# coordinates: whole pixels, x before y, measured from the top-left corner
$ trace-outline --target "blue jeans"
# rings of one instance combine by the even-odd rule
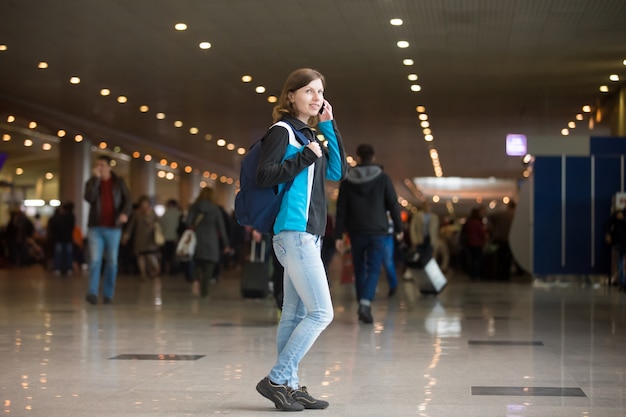
[[[103,227],[91,227],[88,232],[88,240],[90,259],[89,271],[90,277],[88,294],[99,295],[100,277],[102,268],[103,256],[105,259],[105,264],[103,276],[103,296],[107,298],[112,299],[114,295],[118,264],[118,254],[122,230],[119,228]]]
[[[387,276],[388,284],[390,288],[396,288],[398,284],[397,277],[396,267],[395,262],[395,239],[393,235],[387,235],[385,238],[384,256],[383,261],[383,266]]]
[[[72,271],[73,267],[73,244],[70,240],[69,242],[54,242],[54,271],[67,272]]]
[[[354,269],[357,302],[369,305],[374,298],[378,282],[385,251],[385,243],[386,235],[351,234],[350,237],[352,257]]]
[[[277,258],[284,268],[284,296],[282,313],[277,332],[277,344],[278,358],[276,363],[269,374],[269,379],[275,383],[287,385],[295,389],[299,387],[298,370],[299,363],[321,333],[332,321],[334,313],[328,284],[320,253],[321,237],[303,232],[283,231],[273,237],[273,245]]]

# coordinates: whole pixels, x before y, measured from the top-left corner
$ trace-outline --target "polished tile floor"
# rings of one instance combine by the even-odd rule
[[[386,299],[387,287],[383,282],[374,309],[375,325],[358,324],[351,288],[332,283],[336,317],[301,364],[301,379],[313,394],[331,401],[328,410],[302,412],[327,416],[387,417],[392,416],[611,417],[626,416],[626,296],[601,286],[568,285],[536,285],[524,280],[512,283],[470,283],[461,276],[453,276],[447,289],[438,298],[417,296],[411,283],[404,283],[394,299]],[[120,276],[114,305],[90,306],[84,300],[86,277],[56,277],[38,267],[0,270],[0,398],[4,415],[57,417],[88,416],[267,416],[276,412],[271,403],[256,393],[255,384],[266,375],[275,358],[274,345],[277,312],[272,300],[242,300],[238,293],[238,271],[228,271],[206,299],[193,298],[182,277],[163,277],[160,307],[155,305],[153,283],[142,283],[132,276]]]

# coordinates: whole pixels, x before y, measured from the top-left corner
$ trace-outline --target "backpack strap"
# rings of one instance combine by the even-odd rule
[[[305,147],[311,141],[303,135],[300,131],[293,127],[293,125],[286,120],[281,120],[272,126],[280,126],[288,130],[290,143],[292,139],[296,140]]]

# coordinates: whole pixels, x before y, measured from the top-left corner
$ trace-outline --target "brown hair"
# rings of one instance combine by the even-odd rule
[[[311,82],[317,79],[321,80],[325,89],[326,83],[325,78],[321,73],[316,70],[308,68],[302,68],[294,71],[287,77],[276,105],[273,110],[272,114],[274,122],[278,122],[280,120],[286,115],[297,117],[298,115],[289,98],[289,94],[307,85]],[[319,117],[315,116],[309,119],[308,124],[312,127],[316,125]]]
[[[200,192],[196,198],[196,202],[198,202],[204,200],[211,202],[211,203],[215,203],[214,198],[214,190],[209,187],[205,187],[200,190]]]

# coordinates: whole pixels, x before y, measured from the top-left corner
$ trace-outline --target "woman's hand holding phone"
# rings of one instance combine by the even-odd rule
[[[333,114],[332,107],[328,101],[324,100],[322,109],[321,110],[319,115],[318,115],[320,123],[322,121],[332,120],[333,118]]]

